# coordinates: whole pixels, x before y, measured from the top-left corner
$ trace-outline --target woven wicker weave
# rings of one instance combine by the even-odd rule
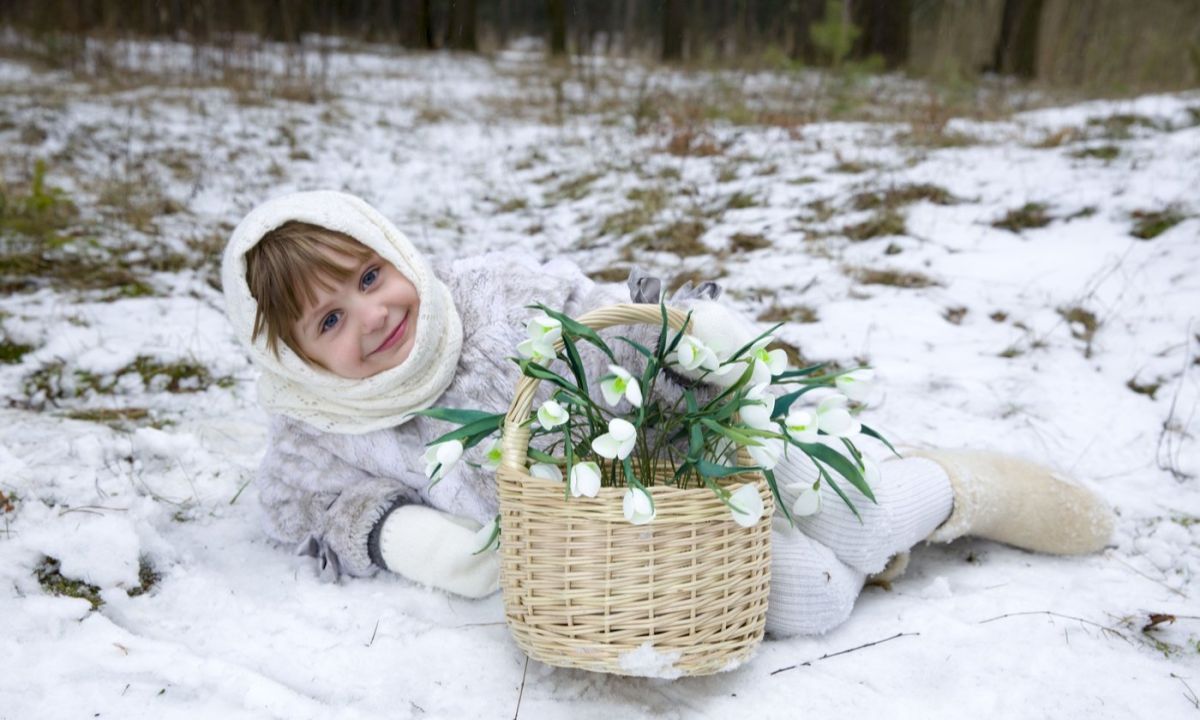
[[[765,511],[761,521],[747,529],[733,522],[729,509],[706,488],[651,487],[657,514],[651,523],[635,527],[624,518],[622,508],[623,487],[604,487],[596,498],[565,498],[562,485],[530,476],[525,464],[530,432],[521,424],[528,420],[538,380],[523,377],[505,420],[502,462],[498,472],[501,532],[501,579],[507,622],[519,646],[531,657],[548,664],[621,674],[703,675],[731,668],[748,658],[762,638],[768,597],[772,495],[761,475],[755,472],[726,479],[728,485],[756,483]],[[586,314],[578,321],[598,330],[615,325],[662,322],[658,305],[618,305]],[[669,323],[677,330],[686,320],[685,314],[670,310]],[[663,667],[647,669],[646,656],[664,659]]]

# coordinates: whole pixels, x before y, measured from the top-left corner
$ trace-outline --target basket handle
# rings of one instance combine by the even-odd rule
[[[531,431],[525,422],[529,417],[535,392],[541,380],[525,376],[518,383],[515,394],[504,421],[501,467],[511,470],[524,472]],[[618,325],[635,324],[662,324],[662,312],[658,304],[616,304],[591,311],[578,318],[577,322],[597,331]],[[688,321],[688,312],[667,306],[667,323],[672,330],[681,330]],[[561,339],[555,343],[555,351],[563,349],[564,343]]]

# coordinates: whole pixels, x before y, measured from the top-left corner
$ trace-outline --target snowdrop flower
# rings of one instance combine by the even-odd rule
[[[862,402],[866,400],[874,389],[875,371],[869,368],[861,368],[838,376],[835,380],[835,384],[838,390],[852,400]]]
[[[747,392],[746,397],[752,404],[743,405],[738,411],[742,422],[753,428],[760,429],[773,429],[771,417],[774,411],[775,397],[766,391],[767,383],[755,385]]]
[[[576,497],[586,496],[591,497],[596,497],[599,491],[601,483],[601,473],[598,463],[589,461],[575,464],[569,471],[569,484],[571,494]]]
[[[456,464],[463,454],[463,444],[456,439],[431,446],[425,452],[423,458],[426,464],[425,473],[426,477],[433,481],[439,480]]]
[[[517,345],[517,351],[523,357],[527,358],[540,365],[544,365],[555,359],[556,354],[552,344],[539,342],[528,338]]]
[[[785,420],[785,430],[792,439],[799,443],[812,443],[818,440],[818,418],[813,412],[806,410],[794,410],[789,413]]]
[[[608,426],[609,432],[598,437],[592,441],[592,447],[596,453],[606,458],[624,460],[634,448],[636,441],[636,428],[629,422],[620,418],[610,420]]]
[[[757,465],[769,470],[775,467],[783,456],[784,450],[784,441],[776,438],[759,438],[760,445],[748,445],[746,449]]]
[[[501,439],[496,438],[489,446],[485,452],[483,466],[487,469],[493,471],[497,470],[502,460],[502,448]]]
[[[527,331],[528,337],[531,341],[552,347],[561,337],[562,333],[561,322],[546,315],[532,318],[527,324]]]
[[[551,429],[565,423],[568,419],[568,413],[559,403],[554,400],[548,400],[539,407],[537,414],[537,420],[543,428]]]
[[[628,488],[623,497],[623,513],[626,520],[635,525],[642,525],[648,523],[654,519],[656,515],[649,493],[643,488]]]
[[[496,550],[499,546],[499,514],[488,523],[482,526],[475,534],[475,554],[482,553],[489,550]]]
[[[735,522],[742,527],[747,528],[751,527],[759,521],[764,512],[763,502],[756,487],[752,484],[745,484],[732,493],[729,499],[732,517]]]
[[[816,411],[819,429],[830,435],[841,437],[851,437],[861,432],[861,425],[849,412],[846,408],[848,399],[845,395],[835,394],[826,398],[819,403]]]
[[[766,346],[775,339],[771,336],[766,336],[754,343],[749,352],[750,361],[754,363],[754,367],[751,384],[755,385],[769,383],[772,376],[782,373],[787,368],[787,357],[785,352],[780,349],[767,351]]]
[[[675,352],[676,359],[683,370],[690,371],[700,368],[710,371],[718,370],[720,363],[714,351],[694,336],[686,334],[682,336]]]
[[[795,517],[801,517],[815,514],[820,511],[822,503],[820,492],[810,484],[799,483],[788,488],[791,492],[795,493],[796,497],[791,506],[791,514]]]
[[[609,406],[615,407],[624,396],[634,407],[641,407],[643,399],[639,381],[623,368],[617,365],[609,365],[609,372],[615,376],[601,382],[601,390],[604,397]]]
[[[529,467],[530,476],[558,483],[563,482],[563,475],[561,470],[556,464],[548,463],[536,463]]]

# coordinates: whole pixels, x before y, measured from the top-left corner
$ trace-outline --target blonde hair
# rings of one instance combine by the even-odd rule
[[[247,285],[257,304],[252,337],[255,341],[265,330],[267,346],[278,358],[280,341],[310,365],[321,365],[302,350],[294,332],[294,325],[303,315],[305,308],[317,302],[317,286],[327,290],[334,290],[334,284],[346,281],[356,270],[337,263],[329,254],[345,256],[361,264],[373,255],[372,250],[348,235],[312,224],[296,221],[290,221],[265,234],[245,255]]]

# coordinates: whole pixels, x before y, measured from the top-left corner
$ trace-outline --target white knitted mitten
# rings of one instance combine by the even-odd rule
[[[1113,531],[1114,517],[1111,509],[1093,492],[1040,465],[1018,458],[993,452],[964,450],[910,450],[907,454],[925,457],[938,463],[948,472],[954,496],[953,509],[949,517],[928,539],[945,542],[967,535],[1001,542],[1028,550],[1057,554],[1083,554],[1098,551],[1106,545]]]
[[[379,550],[387,569],[415,582],[471,598],[485,597],[498,589],[499,564],[497,554],[489,549],[473,555],[485,543],[478,538],[479,525],[471,520],[457,517],[422,505],[403,505],[392,511],[385,520],[379,536]]]

